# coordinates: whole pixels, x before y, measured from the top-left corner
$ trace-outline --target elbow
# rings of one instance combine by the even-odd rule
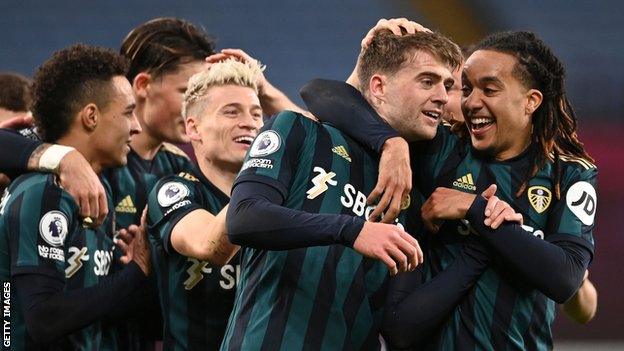
[[[579,284],[571,279],[565,279],[560,282],[557,287],[553,288],[551,292],[546,295],[558,304],[563,304],[569,300],[575,295],[579,288]]]
[[[246,223],[249,219],[245,220],[243,215],[241,214],[245,214],[239,208],[241,204],[233,204],[231,203],[227,213],[226,220],[226,226],[228,239],[231,244],[242,246],[246,244],[244,238],[248,230]]]

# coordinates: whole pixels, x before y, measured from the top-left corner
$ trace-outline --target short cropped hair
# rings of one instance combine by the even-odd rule
[[[7,73],[0,73],[0,107],[14,112],[25,112],[30,110],[31,102],[31,81],[27,78],[19,74],[5,72]]]
[[[231,58],[215,64],[208,69],[194,75],[189,80],[188,88],[185,93],[182,110],[182,114],[184,118],[191,114],[195,114],[201,111],[204,105],[198,102],[203,100],[211,87],[229,85],[234,85],[252,88],[258,94],[257,81],[258,77],[265,68],[256,62],[240,62]]]
[[[130,67],[126,76],[131,83],[140,72],[146,72],[151,74],[156,78],[165,74],[176,72],[180,65],[195,61],[202,61],[208,56],[214,54],[214,40],[200,28],[189,22],[181,19],[168,17],[153,19],[138,26],[131,31],[122,42],[120,53],[130,60]]]
[[[361,55],[359,68],[357,73],[360,83],[360,90],[365,94],[370,78],[375,74],[386,74],[390,75],[394,74],[409,63],[416,51],[425,51],[431,54],[439,61],[449,66],[452,70],[461,65],[463,58],[460,47],[441,34],[433,32],[418,32],[414,34],[406,34],[402,36],[398,36],[389,32],[381,32],[374,37],[370,45]]]
[[[88,103],[94,103],[101,109],[107,108],[112,91],[111,79],[117,76],[123,76],[127,73],[128,64],[125,58],[109,49],[81,44],[77,44],[54,53],[36,72],[33,85],[33,115],[42,140],[46,142],[55,142],[69,131],[71,124],[76,113]]]

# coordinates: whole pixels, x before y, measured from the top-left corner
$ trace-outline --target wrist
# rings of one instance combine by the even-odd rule
[[[72,147],[61,145],[50,145],[42,154],[39,160],[38,169],[41,171],[49,172],[58,174],[60,170],[62,159],[69,153],[76,150]]]
[[[409,146],[406,140],[399,136],[396,136],[392,137],[388,137],[384,142],[381,149],[382,152],[393,148],[402,148],[408,151],[409,147]]]

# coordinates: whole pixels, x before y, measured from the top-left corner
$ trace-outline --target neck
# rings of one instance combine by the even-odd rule
[[[195,154],[198,161],[199,168],[205,177],[214,185],[225,194],[229,196],[232,188],[233,183],[240,169],[240,165],[237,167],[228,167],[228,165],[220,164],[207,159],[202,155],[196,152]]]
[[[531,144],[530,134],[529,137],[521,143],[519,143],[508,149],[498,153],[494,156],[495,160],[500,161],[505,161],[516,157],[524,152]]]
[[[151,136],[144,128],[142,132],[132,137],[130,145],[135,152],[142,158],[146,160],[152,160],[162,145],[162,141]]]
[[[56,144],[70,146],[76,149],[86,160],[91,166],[95,173],[99,175],[104,168],[98,156],[99,154],[90,144],[88,135],[80,134],[71,131],[56,141]]]

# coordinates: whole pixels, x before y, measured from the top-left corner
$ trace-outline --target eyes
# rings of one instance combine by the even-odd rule
[[[223,115],[229,118],[236,118],[240,116],[243,112],[244,111],[239,108],[233,107],[227,107],[222,111]],[[262,113],[261,109],[253,109],[250,113],[253,118],[256,119],[261,119],[262,117]]]
[[[494,96],[500,89],[493,87],[487,86],[481,89],[481,90],[485,96]],[[466,84],[464,84],[461,89],[463,97],[467,97],[472,93],[473,89],[472,87]]]

